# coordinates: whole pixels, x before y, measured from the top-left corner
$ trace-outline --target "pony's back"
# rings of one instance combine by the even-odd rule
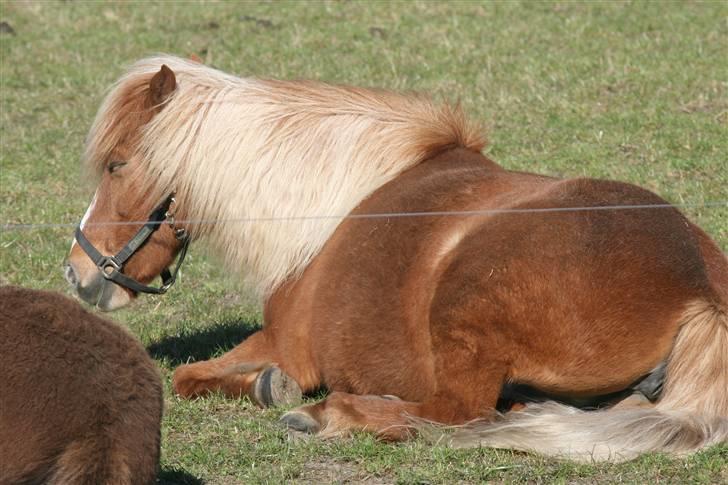
[[[1,287],[0,292],[0,375],[2,382],[0,393],[0,483],[115,484],[142,484],[154,482],[158,468],[163,397],[161,381],[156,367],[140,343],[118,325],[87,312],[77,303],[59,294],[16,287]]]

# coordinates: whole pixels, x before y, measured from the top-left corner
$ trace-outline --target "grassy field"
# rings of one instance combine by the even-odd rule
[[[383,3],[346,1],[315,3],[200,3],[4,2],[0,3],[0,59],[0,223],[76,223],[88,204],[93,190],[84,180],[78,161],[86,131],[107,87],[131,61],[151,53],[197,54],[207,63],[235,74],[287,78],[313,78],[344,83],[431,92],[441,98],[461,102],[466,111],[489,126],[489,155],[507,167],[560,176],[589,176],[624,180],[645,186],[675,203],[697,204],[728,199],[728,3],[694,3]],[[112,315],[139,336],[160,365],[167,384],[161,483],[355,482],[390,483],[560,482],[579,483],[715,483],[728,481],[728,446],[719,446],[680,461],[653,454],[622,465],[576,465],[517,453],[489,450],[454,450],[417,441],[400,445],[382,444],[365,435],[330,441],[291,436],[276,423],[283,410],[259,410],[245,400],[210,399],[181,402],[168,388],[172,369],[179,363],[218,355],[244,338],[260,324],[260,307],[199,243],[192,247],[181,281],[166,297],[142,297],[134,306]],[[60,267],[72,240],[72,226],[1,231],[0,238],[0,282],[68,292]],[[684,211],[728,250],[728,208],[691,206]]]

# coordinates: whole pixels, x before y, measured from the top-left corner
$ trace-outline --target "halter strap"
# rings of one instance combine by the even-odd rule
[[[171,194],[158,206],[151,213],[148,220],[116,255],[110,256],[102,255],[84,235],[80,225],[76,228],[75,236],[78,243],[101,272],[104,278],[138,293],[163,294],[174,284],[179,270],[184,260],[191,239],[185,230],[176,230],[175,235],[182,243],[178,261],[173,272],[166,268],[160,273],[162,284],[159,288],[145,285],[121,272],[125,263],[148,239],[161,225],[161,223],[171,217],[168,211],[174,200],[174,194]]]

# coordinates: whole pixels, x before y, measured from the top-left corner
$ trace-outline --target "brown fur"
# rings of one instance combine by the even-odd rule
[[[706,292],[708,282],[697,245],[692,243],[691,263],[683,245],[693,239],[677,210],[662,211],[659,225],[648,221],[655,214],[644,211],[482,215],[440,267],[434,269],[430,263],[440,241],[456,225],[451,217],[357,220],[346,220],[302,278],[282,288],[267,302],[265,332],[280,340],[286,351],[267,360],[282,363],[313,347],[319,372],[307,371],[334,389],[360,393],[395,394],[403,398],[419,400],[435,392],[435,376],[450,366],[459,378],[448,385],[471,388],[481,385],[466,381],[462,369],[470,367],[469,361],[485,358],[504,369],[491,394],[494,399],[505,379],[537,385],[546,391],[589,395],[613,391],[629,384],[666,357],[677,330],[677,320],[686,302]],[[384,212],[393,207],[422,211],[473,209],[474,202],[486,207],[531,207],[554,206],[546,197],[564,206],[588,204],[596,189],[603,203],[658,203],[660,199],[636,187],[611,182],[554,180],[532,175],[507,172],[489,165],[482,156],[457,150],[418,166],[367,200],[355,213]],[[618,374],[592,376],[583,370],[598,353],[608,360],[590,365],[623,368],[623,354],[638,354],[641,360]],[[614,231],[636,251],[616,251],[608,246]],[[640,246],[660,244],[664,248],[659,257],[635,254]],[[552,238],[554,233],[580,238],[579,245]],[[546,322],[560,322],[553,336],[540,329]],[[474,408],[461,419],[475,418],[480,410]],[[403,358],[400,349],[411,349],[411,357]],[[380,369],[375,379],[368,376],[372,368]],[[653,342],[650,349],[642,348],[646,339]],[[459,168],[450,168],[454,159],[459,159]],[[484,376],[485,385],[494,379]],[[482,374],[482,362],[475,367]]]
[[[565,407],[546,406],[507,414],[520,423],[564,421],[581,448],[573,450],[554,444],[557,434],[532,449],[583,458],[591,443],[616,430],[611,447],[594,458],[630,457],[645,451],[688,452],[725,439],[728,420],[726,362],[719,352],[727,346],[728,262],[716,245],[674,208],[665,208],[344,219],[300,275],[294,271],[266,297],[263,329],[220,358],[179,367],[174,376],[175,390],[187,398],[218,390],[230,396],[254,395],[257,369],[274,362],[308,392],[324,385],[334,392],[326,401],[297,410],[291,419],[328,435],[364,428],[392,440],[409,437],[413,418],[455,425],[483,417],[491,428],[477,430],[473,443],[528,449],[528,441],[521,434],[518,442],[501,439],[508,432],[493,412],[504,384],[525,384],[552,395],[577,399],[624,390],[663,361],[669,360],[665,402],[650,411],[650,421],[634,414],[572,413]],[[592,179],[563,180],[504,170],[467,143],[434,137],[417,139],[430,155],[381,186],[358,204],[352,215],[400,212],[447,212],[483,209],[528,209],[591,206],[666,204],[660,197],[630,184]],[[137,269],[170,262],[175,253],[171,248],[160,261],[139,254],[127,273],[140,280]],[[325,96],[328,88],[301,82],[302,93]],[[696,364],[716,374],[690,384]],[[189,196],[186,211],[208,202]],[[223,224],[209,227],[210,235],[232,229]],[[388,100],[371,91],[372,105]],[[397,395],[403,400],[382,399],[371,395]],[[293,98],[291,111],[306,109]],[[373,156],[382,156],[374,145],[366,147]],[[146,129],[142,123],[126,139]],[[636,423],[660,423],[643,429]],[[230,206],[241,203],[237,199],[223,201]],[[432,124],[442,122],[433,113]],[[133,142],[125,148],[135,154]],[[114,227],[105,230],[116,238]]]
[[[120,326],[87,312],[78,303],[58,294],[15,287],[1,287],[0,292],[0,364],[3,386],[0,396],[0,484],[46,483],[64,485],[130,485],[154,483],[158,467],[163,399],[161,380],[155,365],[141,345]]]

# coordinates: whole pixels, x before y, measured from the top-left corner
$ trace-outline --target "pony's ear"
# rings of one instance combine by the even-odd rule
[[[155,106],[162,104],[167,98],[176,88],[176,78],[174,73],[170,68],[165,65],[162,65],[160,71],[155,74],[151,79],[149,85],[149,92],[151,103]]]

